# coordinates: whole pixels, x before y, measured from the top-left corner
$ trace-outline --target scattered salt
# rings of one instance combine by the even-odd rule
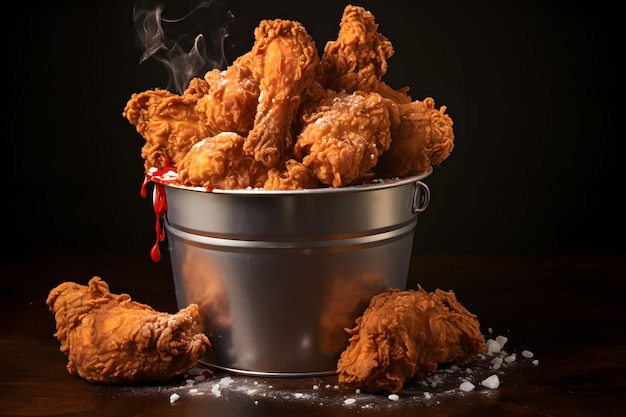
[[[492,339],[488,339],[485,344],[486,345],[486,349],[488,353],[499,353],[501,349],[501,346],[496,341]]]
[[[496,389],[499,387],[500,383],[499,379],[497,375],[492,375],[482,381],[481,384],[482,385],[490,389]]]
[[[219,384],[219,385],[224,386],[228,386],[234,383],[234,379],[232,377],[228,376],[220,379]]]
[[[516,360],[516,356],[515,354],[511,354],[511,355],[505,357],[504,360],[505,363],[509,364],[515,361]]]
[[[211,391],[216,397],[221,397],[222,394],[220,389],[220,385],[221,384],[217,383],[212,386]]]
[[[501,357],[493,357],[495,358],[491,359],[490,363],[494,365],[498,365],[502,364],[503,360]]]
[[[475,385],[468,381],[464,381],[466,382],[461,383],[459,387],[461,391],[468,392],[474,390],[475,386]]]
[[[501,383],[500,379],[509,365],[517,361],[517,355],[521,355],[534,365],[538,365],[538,360],[534,359],[534,353],[527,350],[509,353],[503,348],[508,342],[508,338],[504,336],[498,336],[485,342],[485,353],[476,355],[476,360],[482,362],[470,367],[460,367],[456,365],[451,365],[440,369],[419,381],[424,391],[422,393],[425,400],[434,399],[438,404],[437,395],[444,390],[446,394],[456,392],[473,392],[479,385],[489,389],[498,389]],[[256,397],[270,397],[276,399],[278,394],[281,398],[302,399],[311,399],[316,398],[317,393],[303,391],[299,392],[281,393],[264,392],[264,390],[273,389],[273,385],[267,385],[256,380],[250,381],[247,387],[238,383],[236,379],[227,376],[208,384],[203,388],[199,390],[200,385],[195,385],[199,381],[214,378],[213,372],[200,368],[194,368],[187,375],[187,377],[178,389],[188,390],[189,395],[200,395],[206,393],[211,393],[217,397],[224,397],[224,389],[233,390]],[[358,403],[359,408],[370,408],[375,404],[368,401],[368,394],[362,394],[362,389],[356,388],[354,392],[355,396],[335,399],[348,406]],[[326,389],[339,390],[340,385],[326,384],[322,385],[318,383],[310,386],[314,390]],[[480,374],[488,368],[491,370],[491,375],[480,382]],[[400,400],[400,394],[388,394],[387,399],[394,402]],[[171,394],[170,404],[176,401],[181,397],[177,394]],[[433,389],[435,393],[425,391]],[[327,402],[320,402],[321,406]],[[235,387],[230,386],[237,382]],[[255,399],[254,403],[259,404]]]
[[[499,344],[502,349],[508,340],[508,338],[500,335],[496,337],[495,341]]]

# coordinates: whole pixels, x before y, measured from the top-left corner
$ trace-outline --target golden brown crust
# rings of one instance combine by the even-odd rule
[[[389,150],[382,155],[376,169],[380,175],[388,177],[402,177],[426,172],[431,165],[439,165],[449,156],[454,147],[453,121],[445,112],[447,107],[435,108],[434,100],[429,97],[421,101],[415,101],[403,104],[398,104],[400,123],[391,130],[392,141]]]
[[[299,162],[293,159],[290,159],[285,162],[284,166],[269,170],[268,174],[268,178],[263,187],[268,190],[292,190],[318,188],[319,186],[319,182],[313,172]]]
[[[432,165],[439,165],[449,156],[454,146],[453,124],[444,105],[435,110],[432,98],[414,102],[408,93],[408,87],[394,89],[381,80],[387,69],[387,61],[394,53],[391,42],[381,33],[372,13],[361,7],[349,5],[344,10],[337,39],[326,44],[321,59],[313,39],[299,22],[279,19],[261,21],[254,33],[255,41],[252,49],[238,58],[226,70],[212,69],[201,78],[194,78],[182,96],[158,89],[132,95],[123,114],[146,140],[141,152],[146,170],[171,165],[179,169],[184,158],[186,172],[181,175],[187,185],[227,188],[263,187],[267,189],[287,189],[324,186],[336,187],[366,182],[377,176],[384,178],[404,177],[425,172]],[[228,150],[221,141],[219,150],[204,152],[190,151],[195,144],[203,140],[210,141],[224,132],[238,139]],[[292,171],[284,163],[293,159],[305,169],[291,163]],[[193,154],[204,160],[195,162],[188,161]],[[228,165],[223,158],[227,155],[234,157]],[[313,172],[317,180],[312,182],[307,171]],[[217,161],[207,161],[210,154],[216,155]]]
[[[244,146],[244,151],[269,168],[275,167],[282,161],[293,145],[293,135],[291,128],[302,100],[301,94],[314,79],[319,57],[314,41],[301,24],[297,22],[278,19],[262,21],[255,31],[256,41],[251,52],[254,56],[258,56],[257,63],[252,69],[260,83],[260,93],[254,125],[247,137]]]
[[[245,138],[233,132],[224,132],[214,136],[206,138],[194,145],[189,151],[178,166],[179,177],[184,185],[197,186],[225,189],[240,189],[248,187],[262,187],[267,177],[267,169],[261,164],[255,161],[253,157],[246,155],[243,149]]]
[[[65,282],[51,290],[46,302],[55,316],[57,330],[55,335],[61,343],[61,349],[68,357],[67,369],[70,374],[76,374],[89,381],[103,383],[129,383],[167,380],[192,368],[211,345],[200,329],[200,313],[197,305],[192,304],[174,314],[157,312],[147,305],[132,301],[128,294],[110,294],[108,285],[98,277],[93,277],[86,286],[71,282]]]
[[[367,92],[372,92],[376,90],[381,79],[387,70],[387,60],[392,56],[394,52],[391,42],[383,35],[378,32],[378,26],[372,13],[360,7],[349,5],[344,10],[337,39],[326,44],[321,61],[321,83],[325,87],[338,92],[344,91],[350,93],[360,90]]]
[[[380,391],[397,392],[401,390],[405,381],[414,377],[422,377],[434,371],[439,364],[455,363],[465,364],[485,349],[485,342],[476,317],[461,305],[452,291],[446,292],[439,289],[429,294],[419,286],[418,290],[401,291],[397,289],[391,289],[373,297],[370,304],[361,317],[357,318],[355,327],[347,330],[351,335],[347,349],[342,353],[337,365],[340,382],[353,383],[368,391]]]
[[[164,166],[164,161],[168,160],[175,164],[179,162],[193,145],[210,133],[204,115],[195,111],[195,107],[199,98],[208,91],[208,86],[205,81],[196,78],[191,81],[189,87],[181,96],[165,90],[157,89],[134,94],[127,103],[123,112],[123,116],[136,127],[137,132],[143,136],[146,141],[142,149],[142,157],[145,161],[144,166],[146,170],[153,167],[160,168]]]
[[[313,171],[321,183],[335,187],[345,186],[373,177],[373,169],[382,153],[389,148],[391,140],[390,128],[393,115],[389,101],[376,93],[355,92],[351,94],[343,93],[333,94],[323,100],[308,114],[303,115],[303,128],[296,143],[294,152],[304,165]]]

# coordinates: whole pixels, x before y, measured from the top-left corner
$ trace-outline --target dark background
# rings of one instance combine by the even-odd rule
[[[575,4],[533,1],[491,2],[419,2],[354,1],[373,12],[382,32],[393,42],[395,52],[384,80],[395,88],[407,85],[414,100],[432,96],[438,106],[445,105],[455,122],[456,146],[451,156],[426,181],[432,192],[431,204],[418,220],[414,250],[422,252],[625,252],[624,157],[623,101],[624,85],[624,6],[615,2],[598,1]],[[14,24],[3,26],[5,79],[4,110],[4,196],[2,200],[3,260],[27,259],[38,252],[148,252],[154,241],[154,216],[150,201],[139,196],[144,171],[140,151],[144,141],[121,114],[131,93],[168,85],[164,66],[152,59],[139,64],[143,50],[136,44],[132,1],[37,4],[20,3],[8,18]],[[262,18],[281,18],[302,21],[322,52],[326,42],[335,38],[345,3],[319,0],[313,2],[232,0],[224,4],[234,15],[224,49],[229,62],[252,46],[254,29]],[[175,8],[165,3],[164,15]]]

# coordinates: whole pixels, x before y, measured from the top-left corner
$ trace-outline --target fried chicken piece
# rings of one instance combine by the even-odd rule
[[[198,305],[192,304],[174,314],[158,312],[146,305],[132,301],[128,294],[110,294],[108,284],[98,277],[93,277],[86,286],[71,282],[64,282],[50,292],[46,302],[55,317],[57,330],[55,335],[61,343],[60,350],[68,356],[67,368],[70,374],[76,374],[89,381],[103,383],[129,383],[167,380],[192,368],[211,345],[208,339],[201,331]]]
[[[372,13],[360,7],[348,5],[344,10],[337,39],[326,44],[320,63],[321,73],[320,79],[322,86],[338,92],[345,91],[349,93],[359,90],[367,92],[374,92],[387,70],[387,61],[394,53],[392,44],[386,37],[378,32],[378,26]]]
[[[293,134],[291,128],[302,99],[301,94],[314,79],[319,61],[318,52],[313,39],[299,22],[276,19],[278,20],[263,20],[255,30],[255,44],[250,52],[253,64],[251,68],[256,79],[260,80],[260,92],[254,124],[246,139],[243,150],[269,168],[275,167],[281,162],[293,145]]]
[[[340,382],[354,383],[359,387],[372,392],[380,391],[397,392],[401,390],[406,380],[416,377],[423,377],[435,370],[439,364],[455,363],[461,365],[466,363],[485,350],[484,336],[480,333],[479,324],[475,316],[459,303],[452,291],[446,292],[438,290],[428,293],[419,286],[418,290],[401,291],[397,289],[392,289],[374,296],[362,316],[356,319],[356,326],[352,329],[346,329],[351,335],[347,349],[342,353],[337,365]]]
[[[259,162],[255,161],[253,157],[246,155],[243,150],[245,138],[233,132],[223,132],[212,137],[208,137],[195,144],[185,156],[178,166],[179,178],[184,185],[199,186],[211,188],[230,189],[239,189],[249,187],[262,187],[267,178],[267,169]]]
[[[340,187],[373,177],[372,170],[381,154],[389,148],[391,140],[390,129],[393,120],[397,119],[396,107],[377,93],[356,92],[351,94],[343,93],[335,93],[322,100],[311,112],[303,115],[304,125],[294,148],[294,153],[303,165],[311,169],[323,184]]]
[[[193,78],[183,95],[177,95],[166,90],[156,89],[133,94],[124,109],[123,116],[136,127],[137,131],[147,141],[142,149],[142,157],[145,161],[143,167],[147,170],[153,167],[162,168],[164,159],[176,164],[181,160],[193,144],[205,137],[209,133],[204,116],[194,110],[198,99],[208,92],[208,84],[203,79]]]
[[[407,104],[413,101],[410,95],[408,93],[409,89],[408,85],[399,89],[394,89],[383,81],[381,81],[377,86],[375,91],[385,98],[389,99],[398,104]]]
[[[453,120],[445,113],[446,105],[436,110],[434,100],[429,97],[422,101],[415,101],[404,104],[398,104],[400,119],[400,124],[391,130],[392,141],[389,150],[382,155],[376,168],[377,172],[383,176],[390,177],[402,177],[425,172],[432,165],[436,166],[442,163],[452,152],[454,145]]]
[[[210,136],[223,132],[235,132],[245,137],[253,127],[260,93],[260,80],[256,79],[252,69],[253,55],[249,52],[237,58],[226,70],[214,69],[206,73],[204,77],[209,86],[208,93],[199,99],[195,110],[205,115]]]
[[[290,159],[285,162],[283,169],[275,168],[270,169],[268,173],[268,178],[263,187],[268,190],[290,190],[319,188],[319,182],[313,172],[299,162],[293,159]]]

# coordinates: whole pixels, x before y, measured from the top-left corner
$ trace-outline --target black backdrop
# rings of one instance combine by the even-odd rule
[[[624,252],[625,244],[624,172],[620,165],[624,154],[623,104],[624,6],[615,1],[559,5],[554,2],[424,2],[356,1],[374,13],[381,32],[392,41],[395,51],[384,79],[395,88],[408,85],[413,98],[433,97],[437,105],[445,105],[455,122],[456,146],[452,154],[426,181],[432,192],[431,204],[418,220],[414,250],[423,252],[472,251],[545,252]],[[154,217],[150,202],[139,195],[143,174],[140,152],[143,140],[121,114],[131,93],[168,85],[164,67],[154,59],[138,64],[143,51],[136,43],[133,22],[133,1],[36,4],[20,3],[3,26],[5,79],[2,222],[4,242],[3,259],[25,258],[38,252],[131,251],[148,253],[154,239]],[[255,25],[263,18],[281,18],[301,21],[316,41],[319,50],[336,36],[344,2],[318,0],[313,2],[234,0],[224,3],[233,15],[224,51],[229,61],[251,47]],[[164,16],[175,8],[165,3]]]

